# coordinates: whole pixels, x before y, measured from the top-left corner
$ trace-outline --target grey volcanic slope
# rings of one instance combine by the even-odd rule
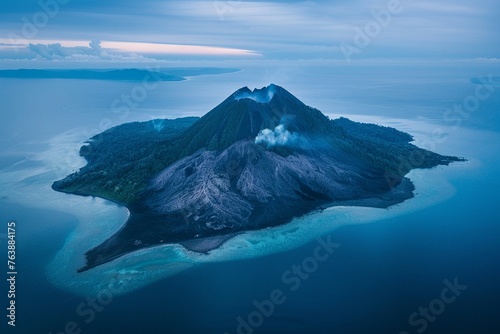
[[[127,205],[131,213],[127,222],[118,232],[100,245],[86,253],[87,263],[80,271],[86,270],[138,249],[166,243],[179,243],[196,252],[208,252],[235,234],[282,224],[312,211],[335,205],[357,205],[387,207],[413,197],[414,186],[404,175],[413,168],[427,168],[461,159],[442,156],[419,148],[411,144],[412,136],[394,129],[352,122],[344,118],[332,121],[317,110],[306,106],[283,88],[273,85],[259,90],[240,89],[214,109],[172,138],[159,142],[152,150],[170,157],[157,172],[149,176],[145,186],[133,196],[134,200]],[[53,185],[56,190],[92,195],[88,183],[78,189],[78,181],[86,178],[80,173]]]

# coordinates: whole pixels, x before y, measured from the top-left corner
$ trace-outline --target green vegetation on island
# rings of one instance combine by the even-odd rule
[[[86,253],[87,264],[79,271],[86,270],[138,249],[164,243],[179,243],[197,252],[208,252],[236,233],[279,225],[312,211],[335,205],[358,205],[384,208],[405,201],[413,196],[414,185],[404,176],[413,168],[428,168],[461,160],[455,157],[441,155],[415,146],[411,135],[389,127],[353,122],[344,117],[332,121],[318,110],[307,106],[281,87],[272,85],[259,90],[240,89],[201,118],[191,117],[172,120],[157,120],[124,124],[110,129],[90,139],[80,150],[80,154],[89,163],[78,171],[53,184],[54,190],[85,196],[98,196],[127,206],[130,214],[126,224],[111,237]]]
[[[288,127],[290,131],[314,138],[319,138],[362,159],[370,165],[385,171],[389,182],[397,183],[413,168],[428,168],[461,160],[455,157],[443,156],[416,146],[410,143],[413,139],[411,135],[390,127],[354,122],[346,118],[331,120],[316,109],[306,106],[292,96],[282,95],[275,98],[267,105],[252,103],[251,99],[243,99],[234,104],[232,96],[201,118],[190,117],[171,120],[163,119],[122,124],[93,137],[80,150],[80,155],[86,159],[88,164],[77,172],[53,184],[53,188],[59,191],[87,196],[97,196],[127,205],[133,203],[152,177],[176,161],[203,148],[209,150],[222,151],[238,140],[255,137],[263,128],[274,128],[289,117]],[[288,155],[293,151],[280,145],[270,149],[282,155]],[[257,107],[270,109],[265,113],[259,113],[251,109]],[[281,105],[293,106],[293,110],[284,110]]]

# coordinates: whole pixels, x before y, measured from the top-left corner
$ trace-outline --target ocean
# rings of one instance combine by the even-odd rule
[[[9,328],[6,316],[1,326],[14,333],[358,333],[496,333],[500,327],[497,304],[500,297],[500,217],[497,170],[500,165],[500,64],[483,61],[372,63],[348,64],[320,61],[297,64],[282,63],[228,64],[240,72],[194,76],[183,82],[161,82],[130,107],[117,109],[115,101],[133,93],[138,83],[63,79],[0,79],[2,107],[0,130],[0,244],[5,264],[7,260],[7,223],[15,220],[17,246],[16,329]],[[258,89],[271,83],[279,84],[304,102],[332,117],[344,116],[355,120],[396,127],[414,135],[416,144],[439,153],[466,157],[466,162],[411,172],[410,177],[416,184],[416,197],[389,209],[338,207],[303,217],[285,226],[241,235],[209,255],[194,255],[177,246],[157,247],[126,256],[82,274],[75,273],[83,262],[83,253],[113,233],[125,222],[127,210],[107,201],[52,192],[50,185],[86,163],[76,153],[85,140],[109,127],[123,122],[202,115],[243,85]],[[7,315],[6,281],[2,280],[0,300]]]

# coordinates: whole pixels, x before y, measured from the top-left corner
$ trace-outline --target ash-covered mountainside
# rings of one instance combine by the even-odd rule
[[[87,264],[82,271],[138,249],[164,243],[180,243],[195,251],[206,252],[216,247],[236,233],[284,224],[296,217],[318,209],[336,205],[357,205],[386,207],[413,197],[414,186],[405,176],[411,169],[434,167],[462,159],[437,154],[414,146],[410,135],[392,128],[353,122],[345,118],[331,120],[316,109],[307,106],[283,88],[275,85],[259,89],[241,88],[203,117],[123,124],[92,138],[79,152],[89,163],[79,171],[53,184],[55,190],[81,195],[97,196],[125,204],[131,213],[127,222],[116,234],[86,254]]]

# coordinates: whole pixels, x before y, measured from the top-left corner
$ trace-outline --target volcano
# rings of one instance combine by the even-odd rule
[[[282,87],[272,84],[261,89],[241,88],[201,118],[187,118],[130,123],[110,129],[92,138],[81,148],[80,153],[89,162],[81,170],[53,184],[54,190],[85,196],[97,196],[126,205],[131,214],[122,228],[101,244],[86,253],[86,264],[80,271],[86,270],[142,248],[163,244],[178,243],[193,251],[205,253],[211,251],[236,234],[288,223],[294,218],[335,205],[368,206],[385,208],[413,197],[414,185],[405,175],[413,168],[429,168],[461,160],[455,157],[443,156],[415,146],[411,135],[392,128],[353,122],[344,117],[332,121],[318,110],[307,106]]]

